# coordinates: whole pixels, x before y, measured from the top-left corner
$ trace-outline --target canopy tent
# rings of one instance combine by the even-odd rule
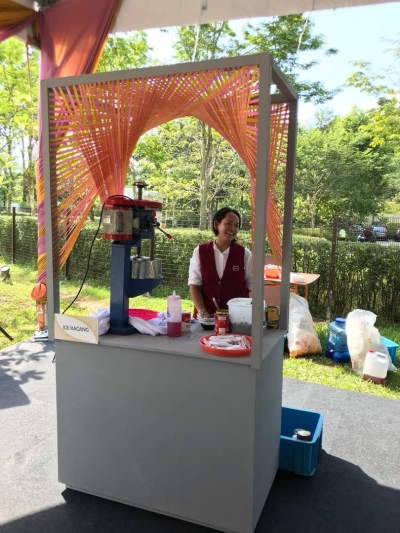
[[[311,11],[372,4],[383,3],[387,0],[123,0],[112,31],[118,32],[162,27],[192,25],[202,23],[259,17],[267,17],[300,13]]]
[[[113,28],[111,32],[122,32],[172,26],[180,26],[219,21],[259,17],[267,17],[321,10],[384,3],[397,0],[122,0]],[[13,0],[26,7],[34,9],[35,0]],[[2,8],[3,0],[0,0],[0,13]],[[48,0],[49,5],[52,1]]]

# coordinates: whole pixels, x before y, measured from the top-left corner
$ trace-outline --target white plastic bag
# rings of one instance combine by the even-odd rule
[[[356,309],[347,315],[345,328],[347,339],[347,343],[352,364],[352,369],[356,372],[362,374],[366,355],[369,349],[373,349],[374,351],[386,354],[388,359],[388,370],[395,371],[396,369],[391,360],[387,347],[383,341],[378,329],[374,326],[377,316],[370,311]]]
[[[307,300],[295,293],[290,292],[289,311],[288,346],[290,357],[297,357],[303,355],[317,353],[322,353],[322,348],[318,336],[314,329],[313,320],[309,309]]]
[[[99,335],[103,335],[107,333],[109,329],[110,325],[109,316],[110,318],[110,308],[109,307],[105,308],[101,308],[99,309],[94,313],[88,316],[98,318],[98,331]]]
[[[137,329],[140,333],[145,334],[149,334],[153,336],[160,335],[167,335],[167,323],[165,317],[165,313],[159,313],[157,317],[149,320],[145,320],[141,318],[129,316],[129,323]]]

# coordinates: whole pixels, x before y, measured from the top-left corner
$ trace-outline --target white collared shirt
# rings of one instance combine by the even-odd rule
[[[192,257],[190,260],[188,285],[195,285],[202,286],[203,284],[200,261],[199,254],[199,245],[194,249]],[[214,241],[213,245],[216,269],[219,277],[221,279],[228,259],[230,248],[222,252],[219,250]],[[251,273],[252,259],[252,255],[251,251],[245,248],[244,258],[245,280],[247,288],[251,291],[252,289],[252,278]]]

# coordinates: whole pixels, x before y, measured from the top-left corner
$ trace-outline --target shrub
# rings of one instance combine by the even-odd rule
[[[397,246],[383,246],[371,243],[363,244],[347,241],[338,241],[336,250],[332,296],[330,304],[332,316],[345,316],[352,310],[358,308],[370,310],[387,322],[400,322],[400,265]],[[189,297],[189,292],[187,284],[190,258],[196,246],[213,238],[212,232],[193,229],[174,228],[170,230],[174,238],[169,240],[156,230],[155,249],[155,257],[161,258],[164,282],[154,291],[154,295],[165,295],[174,289],[179,291],[182,297]],[[328,302],[328,293],[331,264],[331,238],[315,237],[296,230],[292,238],[293,271],[320,273],[320,278],[309,287],[309,307],[314,318],[325,319]],[[93,244],[93,238],[98,228],[98,222],[87,221],[78,238],[66,266],[60,274],[61,279],[67,275],[71,279],[82,280],[87,270],[87,279],[109,287],[111,275],[110,267],[111,249],[111,242],[98,235]],[[29,216],[17,216],[15,235],[16,261],[22,264],[32,264],[32,269],[36,268],[37,254],[37,218]],[[0,214],[0,256],[11,257],[12,216]],[[238,237],[238,242],[251,249],[251,233],[242,229]],[[150,241],[143,240],[141,254],[149,256]],[[270,253],[268,245],[266,245],[266,253]],[[132,255],[137,251],[132,247]]]

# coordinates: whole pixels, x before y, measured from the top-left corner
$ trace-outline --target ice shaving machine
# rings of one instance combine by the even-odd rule
[[[161,260],[141,256],[141,243],[143,239],[154,239],[154,229],[160,229],[168,238],[172,237],[162,230],[156,216],[156,212],[162,209],[162,203],[143,198],[143,189],[147,184],[143,182],[134,182],[138,190],[138,198],[134,199],[121,195],[110,196],[104,204],[102,218],[103,238],[112,240],[111,248],[110,325],[108,333],[122,335],[137,333],[136,329],[129,323],[129,298],[141,295],[155,289],[162,281]],[[131,250],[135,246],[137,255],[131,255]]]

